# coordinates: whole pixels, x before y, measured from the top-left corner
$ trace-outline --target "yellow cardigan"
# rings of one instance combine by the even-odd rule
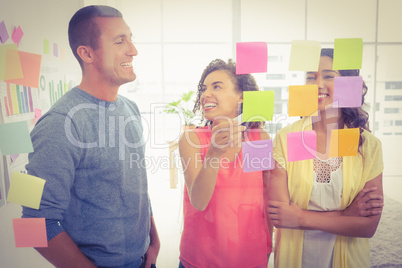
[[[381,174],[383,170],[382,148],[381,143],[377,138],[367,131],[363,131],[364,141],[361,150],[364,157],[359,153],[355,156],[343,157],[343,192],[341,202],[341,210],[345,209],[353,201],[356,196],[364,187],[367,182]],[[290,200],[303,209],[307,209],[313,184],[313,160],[307,160],[291,162],[287,162],[287,133],[312,130],[312,124],[311,117],[305,117],[295,123],[280,130],[277,134],[274,140],[274,158],[281,166],[287,170]],[[348,268],[363,267],[370,267],[370,257],[369,238],[346,237],[338,235],[335,243],[332,268],[344,267]],[[300,230],[278,228],[276,231],[276,239],[274,252],[275,262],[275,267],[297,268],[301,267],[303,239],[304,231]]]

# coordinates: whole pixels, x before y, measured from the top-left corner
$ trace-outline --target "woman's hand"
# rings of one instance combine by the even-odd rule
[[[289,204],[287,203],[276,201],[269,201],[268,213],[271,221],[275,227],[280,228],[298,228],[302,227],[302,218],[303,210],[299,208],[296,204],[292,203]]]
[[[208,150],[213,153],[214,156],[221,156],[231,148],[237,148],[241,147],[242,139],[242,134],[244,130],[245,132],[246,127],[238,124],[238,122],[234,120],[221,119],[216,119],[213,126],[211,130],[211,145]]]
[[[366,217],[371,216],[378,215],[382,213],[382,209],[384,205],[382,195],[372,193],[377,190],[377,187],[371,187],[369,188],[365,188],[357,195],[353,201],[346,209],[342,211],[342,216],[357,216]]]

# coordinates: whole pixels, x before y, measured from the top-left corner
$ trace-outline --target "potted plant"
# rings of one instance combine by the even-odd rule
[[[193,96],[195,92],[194,91],[190,91],[186,93],[183,93],[180,98],[180,99],[177,100],[169,103],[165,106],[165,108],[164,112],[166,112],[170,114],[177,114],[184,117],[184,124],[183,129],[189,128],[193,128],[194,126],[194,122],[193,122],[195,115],[192,110],[191,105],[191,101]]]

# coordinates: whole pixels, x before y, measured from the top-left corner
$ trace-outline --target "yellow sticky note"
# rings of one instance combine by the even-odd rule
[[[318,105],[318,85],[302,85],[300,86],[289,86],[289,103],[288,110],[289,116],[312,116],[317,115]]]
[[[243,122],[271,121],[273,116],[274,100],[274,91],[243,91]]]
[[[22,173],[17,172],[13,172],[9,190],[7,198],[7,201],[10,202],[29,207],[36,209],[39,209],[40,203],[42,197],[45,181],[46,180],[34,176]]]
[[[7,65],[6,56],[7,58],[7,52],[9,49],[13,50],[17,50],[18,48],[16,44],[11,44],[9,45],[1,45],[0,48],[0,80],[4,80],[5,72]]]
[[[289,65],[289,71],[318,71],[321,50],[321,46],[320,42],[307,40],[293,40],[292,43]]]
[[[352,128],[350,129],[338,129],[332,130],[331,135],[329,155],[331,157],[354,156],[356,156],[358,152],[359,141],[360,137],[360,132],[359,128]]]
[[[17,79],[23,78],[24,77],[19,53],[17,50],[9,49],[6,52],[6,63],[4,75],[4,80]]]

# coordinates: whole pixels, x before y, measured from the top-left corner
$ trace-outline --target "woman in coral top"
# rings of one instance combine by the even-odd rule
[[[243,91],[254,91],[259,90],[253,77],[248,74],[236,75],[236,68],[234,63],[216,59],[207,66],[202,75],[198,87],[198,96],[193,111],[202,110],[206,122],[205,126],[184,132],[179,143],[179,150],[184,170],[185,183],[183,208],[184,216],[184,226],[180,246],[180,267],[190,268],[195,267],[205,268],[210,267],[267,267],[268,260],[271,249],[271,237],[270,230],[264,207],[264,194],[266,190],[268,171],[243,172],[242,141],[250,141],[270,138],[268,134],[261,126],[261,122],[248,123],[245,127],[234,120],[239,115],[239,103],[243,102]]]

